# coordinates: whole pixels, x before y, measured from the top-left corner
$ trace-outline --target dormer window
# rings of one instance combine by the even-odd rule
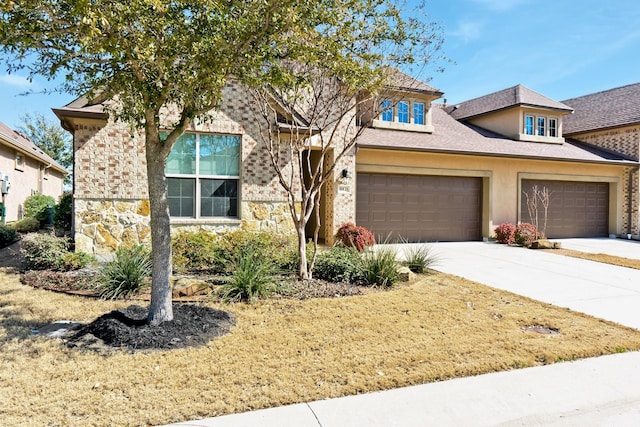
[[[554,118],[549,118],[549,124],[548,122],[549,128],[548,130],[550,138],[551,137],[557,137],[557,120]]]
[[[398,103],[398,122],[401,123],[409,123],[409,104],[406,102],[402,101]]]
[[[423,125],[425,124],[424,117],[424,103],[420,103],[416,102],[415,104],[414,102],[414,121],[413,123],[417,125]]]
[[[540,136],[545,136],[545,131],[546,125],[545,127],[546,119],[543,117],[538,117],[537,120],[537,135]]]
[[[534,120],[533,116],[525,116],[525,120],[524,133],[527,135],[533,135],[533,126]]]
[[[388,122],[392,122],[393,120],[393,112],[392,101],[390,100],[384,100],[381,104],[382,109],[381,120]]]

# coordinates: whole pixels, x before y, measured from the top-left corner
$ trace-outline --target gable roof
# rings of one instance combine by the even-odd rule
[[[597,149],[568,139],[564,144],[551,144],[522,141],[516,141],[475,126],[457,121],[441,108],[434,106],[432,118],[435,130],[432,134],[426,133],[370,128],[365,129],[358,139],[358,146],[362,148],[431,152],[481,156],[519,158],[596,163],[638,165],[635,160],[619,154]]]
[[[388,80],[386,85],[389,89],[407,92],[427,94],[432,95],[438,98],[442,96],[443,92],[409,75],[402,72],[396,68],[391,67],[387,67],[386,70]]]
[[[452,117],[458,120],[466,120],[471,118],[489,113],[520,106],[525,106],[562,111],[571,112],[572,108],[564,104],[544,96],[522,85],[517,85],[512,87],[451,106],[447,108]]]
[[[62,166],[32,142],[29,138],[1,122],[0,123],[0,143],[4,145],[9,145],[18,151],[39,161],[65,174],[68,173]]]
[[[564,103],[574,108],[574,114],[563,119],[563,134],[573,134],[582,132],[636,124],[640,124],[640,83],[636,83],[579,97],[566,100]]]

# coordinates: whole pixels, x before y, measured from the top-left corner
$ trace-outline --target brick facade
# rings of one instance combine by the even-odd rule
[[[148,205],[145,150],[142,133],[123,123],[106,122],[93,119],[76,119],[74,125],[75,175],[74,207],[75,213],[75,239],[77,249],[96,254],[106,254],[114,251],[121,244],[149,242],[148,213],[144,206]],[[282,189],[262,142],[260,122],[251,104],[252,96],[239,84],[231,82],[223,90],[223,102],[219,109],[210,113],[209,119],[196,122],[188,131],[241,135],[240,204],[239,219],[225,218],[218,220],[172,218],[172,229],[203,229],[218,231],[237,227],[282,233],[294,232],[286,194]],[[325,240],[330,241],[341,223],[354,220],[355,204],[353,178],[348,186],[328,183],[326,191],[325,226]],[[354,152],[339,161],[336,170],[348,169],[351,177],[355,175]],[[162,121],[169,124],[177,116],[168,110]],[[355,132],[355,125],[343,125],[340,132]]]
[[[586,132],[571,135],[571,137],[588,144],[625,155],[637,161],[640,160],[640,125],[634,125],[605,130]],[[623,229],[627,232],[636,235],[640,234],[640,174],[637,169],[626,169],[624,181],[622,184],[624,197],[623,206]]]

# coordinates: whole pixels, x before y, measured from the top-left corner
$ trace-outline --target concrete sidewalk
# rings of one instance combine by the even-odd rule
[[[640,426],[640,353],[634,352],[518,370],[495,373],[374,393],[313,402],[175,424],[180,426],[205,427],[307,427],[472,426]]]
[[[240,426],[293,427],[474,426],[640,426],[640,351],[538,367],[489,374],[374,393],[313,402],[177,424],[183,426],[215,427]],[[438,243],[431,246],[440,259],[436,269],[495,287],[640,329],[640,271],[538,251],[480,242]],[[571,239],[562,241],[565,248],[640,259],[640,242],[611,239]]]

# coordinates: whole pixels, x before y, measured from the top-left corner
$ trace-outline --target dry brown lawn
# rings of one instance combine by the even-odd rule
[[[598,262],[636,269],[640,269],[640,259],[636,259],[621,257],[599,253],[596,254],[566,249],[555,249],[551,250],[545,250],[545,252],[549,252],[561,255],[573,257]]]
[[[3,425],[102,425],[154,425],[379,390],[623,351],[640,350],[640,332],[581,314],[494,289],[453,276],[436,273],[390,291],[360,296],[328,299],[262,301],[252,304],[214,305],[234,313],[238,323],[229,334],[201,348],[134,354],[119,352],[108,356],[66,348],[60,340],[33,336],[31,330],[51,321],[64,320],[89,321],[107,311],[127,305],[34,289],[20,284],[16,275],[0,272],[0,396]],[[557,329],[559,334],[546,336],[525,329],[532,324]]]

